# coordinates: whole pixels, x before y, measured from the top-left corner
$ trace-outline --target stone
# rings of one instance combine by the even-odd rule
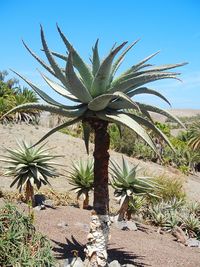
[[[64,229],[66,229],[68,225],[66,222],[63,221],[59,223],[58,222],[57,227]]]
[[[71,266],[76,267],[84,267],[84,264],[80,257],[74,257],[72,258],[66,259],[64,263],[64,266],[62,267],[73,267]]]
[[[110,221],[111,223],[115,223],[118,219],[118,216],[110,216]]]
[[[176,228],[175,226],[172,232],[172,234],[176,239],[177,241],[183,244],[186,244],[187,238],[187,237],[184,232],[180,227],[176,226]]]
[[[127,226],[127,225],[126,221],[116,221],[114,224],[116,228],[117,228],[121,230],[129,230]]]
[[[43,204],[48,207],[52,207],[53,209],[54,205],[54,204],[52,200],[48,199],[44,201]]]
[[[110,267],[121,267],[121,264],[116,260],[114,260],[107,265]]]
[[[40,211],[45,209],[47,208],[43,205],[39,205],[35,207],[32,209],[35,211]]]
[[[135,222],[131,221],[127,221],[127,226],[129,230],[133,231],[137,231],[138,230]]]
[[[115,227],[121,230],[128,230],[135,231],[137,230],[137,226],[136,226],[135,222],[131,221],[117,221],[115,222],[114,223]]]
[[[186,241],[186,245],[189,247],[196,247],[200,248],[200,241],[195,238],[190,238]]]

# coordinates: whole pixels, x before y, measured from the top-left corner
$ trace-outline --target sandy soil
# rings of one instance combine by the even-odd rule
[[[53,148],[52,153],[56,155],[60,155],[62,156],[58,159],[58,163],[64,165],[63,167],[58,167],[58,171],[63,175],[58,178],[51,180],[52,186],[56,189],[64,191],[68,189],[66,175],[67,177],[67,171],[70,167],[72,161],[76,161],[80,159],[86,160],[88,157],[85,148],[83,140],[76,138],[57,132],[51,136],[47,140],[47,147]],[[50,130],[46,127],[37,127],[30,125],[23,125],[8,126],[4,126],[0,125],[0,134],[1,138],[0,155],[6,154],[5,148],[13,148],[17,147],[16,140],[25,140],[33,143],[37,141],[45,134]],[[132,158],[124,156],[129,162],[133,164],[138,166],[144,174],[149,175],[166,175],[172,177],[182,176],[184,180],[184,178],[180,172],[175,169],[171,168],[167,168],[151,162],[145,162]],[[122,155],[113,151],[110,151],[110,158],[113,160],[121,161]],[[8,180],[13,179],[4,177],[1,181],[1,187],[9,190],[8,184]],[[0,175],[3,174],[3,164],[0,160]],[[93,146],[91,143],[90,148],[90,156],[92,158]]]

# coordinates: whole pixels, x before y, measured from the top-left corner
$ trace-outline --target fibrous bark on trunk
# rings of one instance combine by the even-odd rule
[[[33,208],[35,205],[34,189],[30,182],[28,181],[26,185],[25,193],[26,203],[30,203]]]
[[[83,204],[83,209],[88,209],[89,203],[89,195],[87,192],[84,197]]]
[[[94,150],[94,195],[93,210],[91,218],[90,228],[90,232],[88,236],[88,243],[86,247],[86,256],[89,261],[88,266],[93,267],[103,267],[107,266],[107,247],[109,236],[109,226],[110,224],[108,212],[109,212],[109,203],[108,180],[109,151],[108,153],[110,142],[109,135],[107,131],[108,122],[102,120],[92,119],[88,119],[89,124],[94,131],[95,138],[94,143],[95,143]]]

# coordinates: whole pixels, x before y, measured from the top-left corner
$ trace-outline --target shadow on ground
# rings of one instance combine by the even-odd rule
[[[84,260],[85,256],[84,249],[85,247],[86,246],[76,240],[72,235],[70,240],[66,238],[66,243],[61,243],[54,240],[52,240],[55,245],[53,249],[56,259],[61,260],[72,257],[76,254],[77,251],[79,257],[83,260]],[[141,261],[145,258],[142,256],[135,255],[133,252],[123,250],[123,248],[109,248],[108,251],[108,256],[111,262],[112,261],[117,259],[121,264],[125,264],[130,263],[128,264],[133,264],[138,267],[146,266],[150,266]],[[111,244],[112,246],[115,244]]]

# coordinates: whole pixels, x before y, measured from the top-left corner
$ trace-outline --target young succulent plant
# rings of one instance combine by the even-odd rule
[[[152,179],[151,177],[141,177],[137,176],[137,166],[131,167],[124,158],[123,156],[122,159],[122,166],[120,166],[117,162],[111,161],[111,165],[110,167],[112,179],[111,182],[112,187],[115,189],[114,194],[119,201],[120,201],[119,220],[123,220],[125,215],[125,213],[127,213],[129,205],[129,202],[132,202],[132,205],[134,205],[134,196],[137,195],[141,196],[144,195],[151,195],[155,196],[153,193],[155,188],[157,185]]]
[[[59,165],[52,161],[59,156],[52,155],[49,153],[50,149],[44,148],[45,144],[39,147],[33,146],[35,147],[30,147],[31,145],[26,143],[23,140],[20,144],[18,141],[18,148],[14,149],[6,149],[9,155],[4,155],[0,160],[9,165],[4,167],[6,171],[5,175],[14,177],[14,181],[11,183],[10,188],[16,184],[17,184],[17,188],[21,192],[25,189],[25,197],[27,202],[30,201],[32,206],[34,206],[34,186],[36,186],[38,190],[43,185],[50,184],[48,180],[49,178],[53,178],[59,175],[58,174],[53,166],[54,165]]]
[[[77,199],[79,199],[82,195],[83,197],[83,209],[87,209],[89,205],[89,192],[93,190],[94,186],[94,164],[93,160],[89,160],[85,162],[84,163],[81,159],[79,162],[75,163],[72,164],[71,170],[68,171],[69,175],[68,181],[69,180],[70,185],[75,186],[71,189],[74,190],[77,194]]]

